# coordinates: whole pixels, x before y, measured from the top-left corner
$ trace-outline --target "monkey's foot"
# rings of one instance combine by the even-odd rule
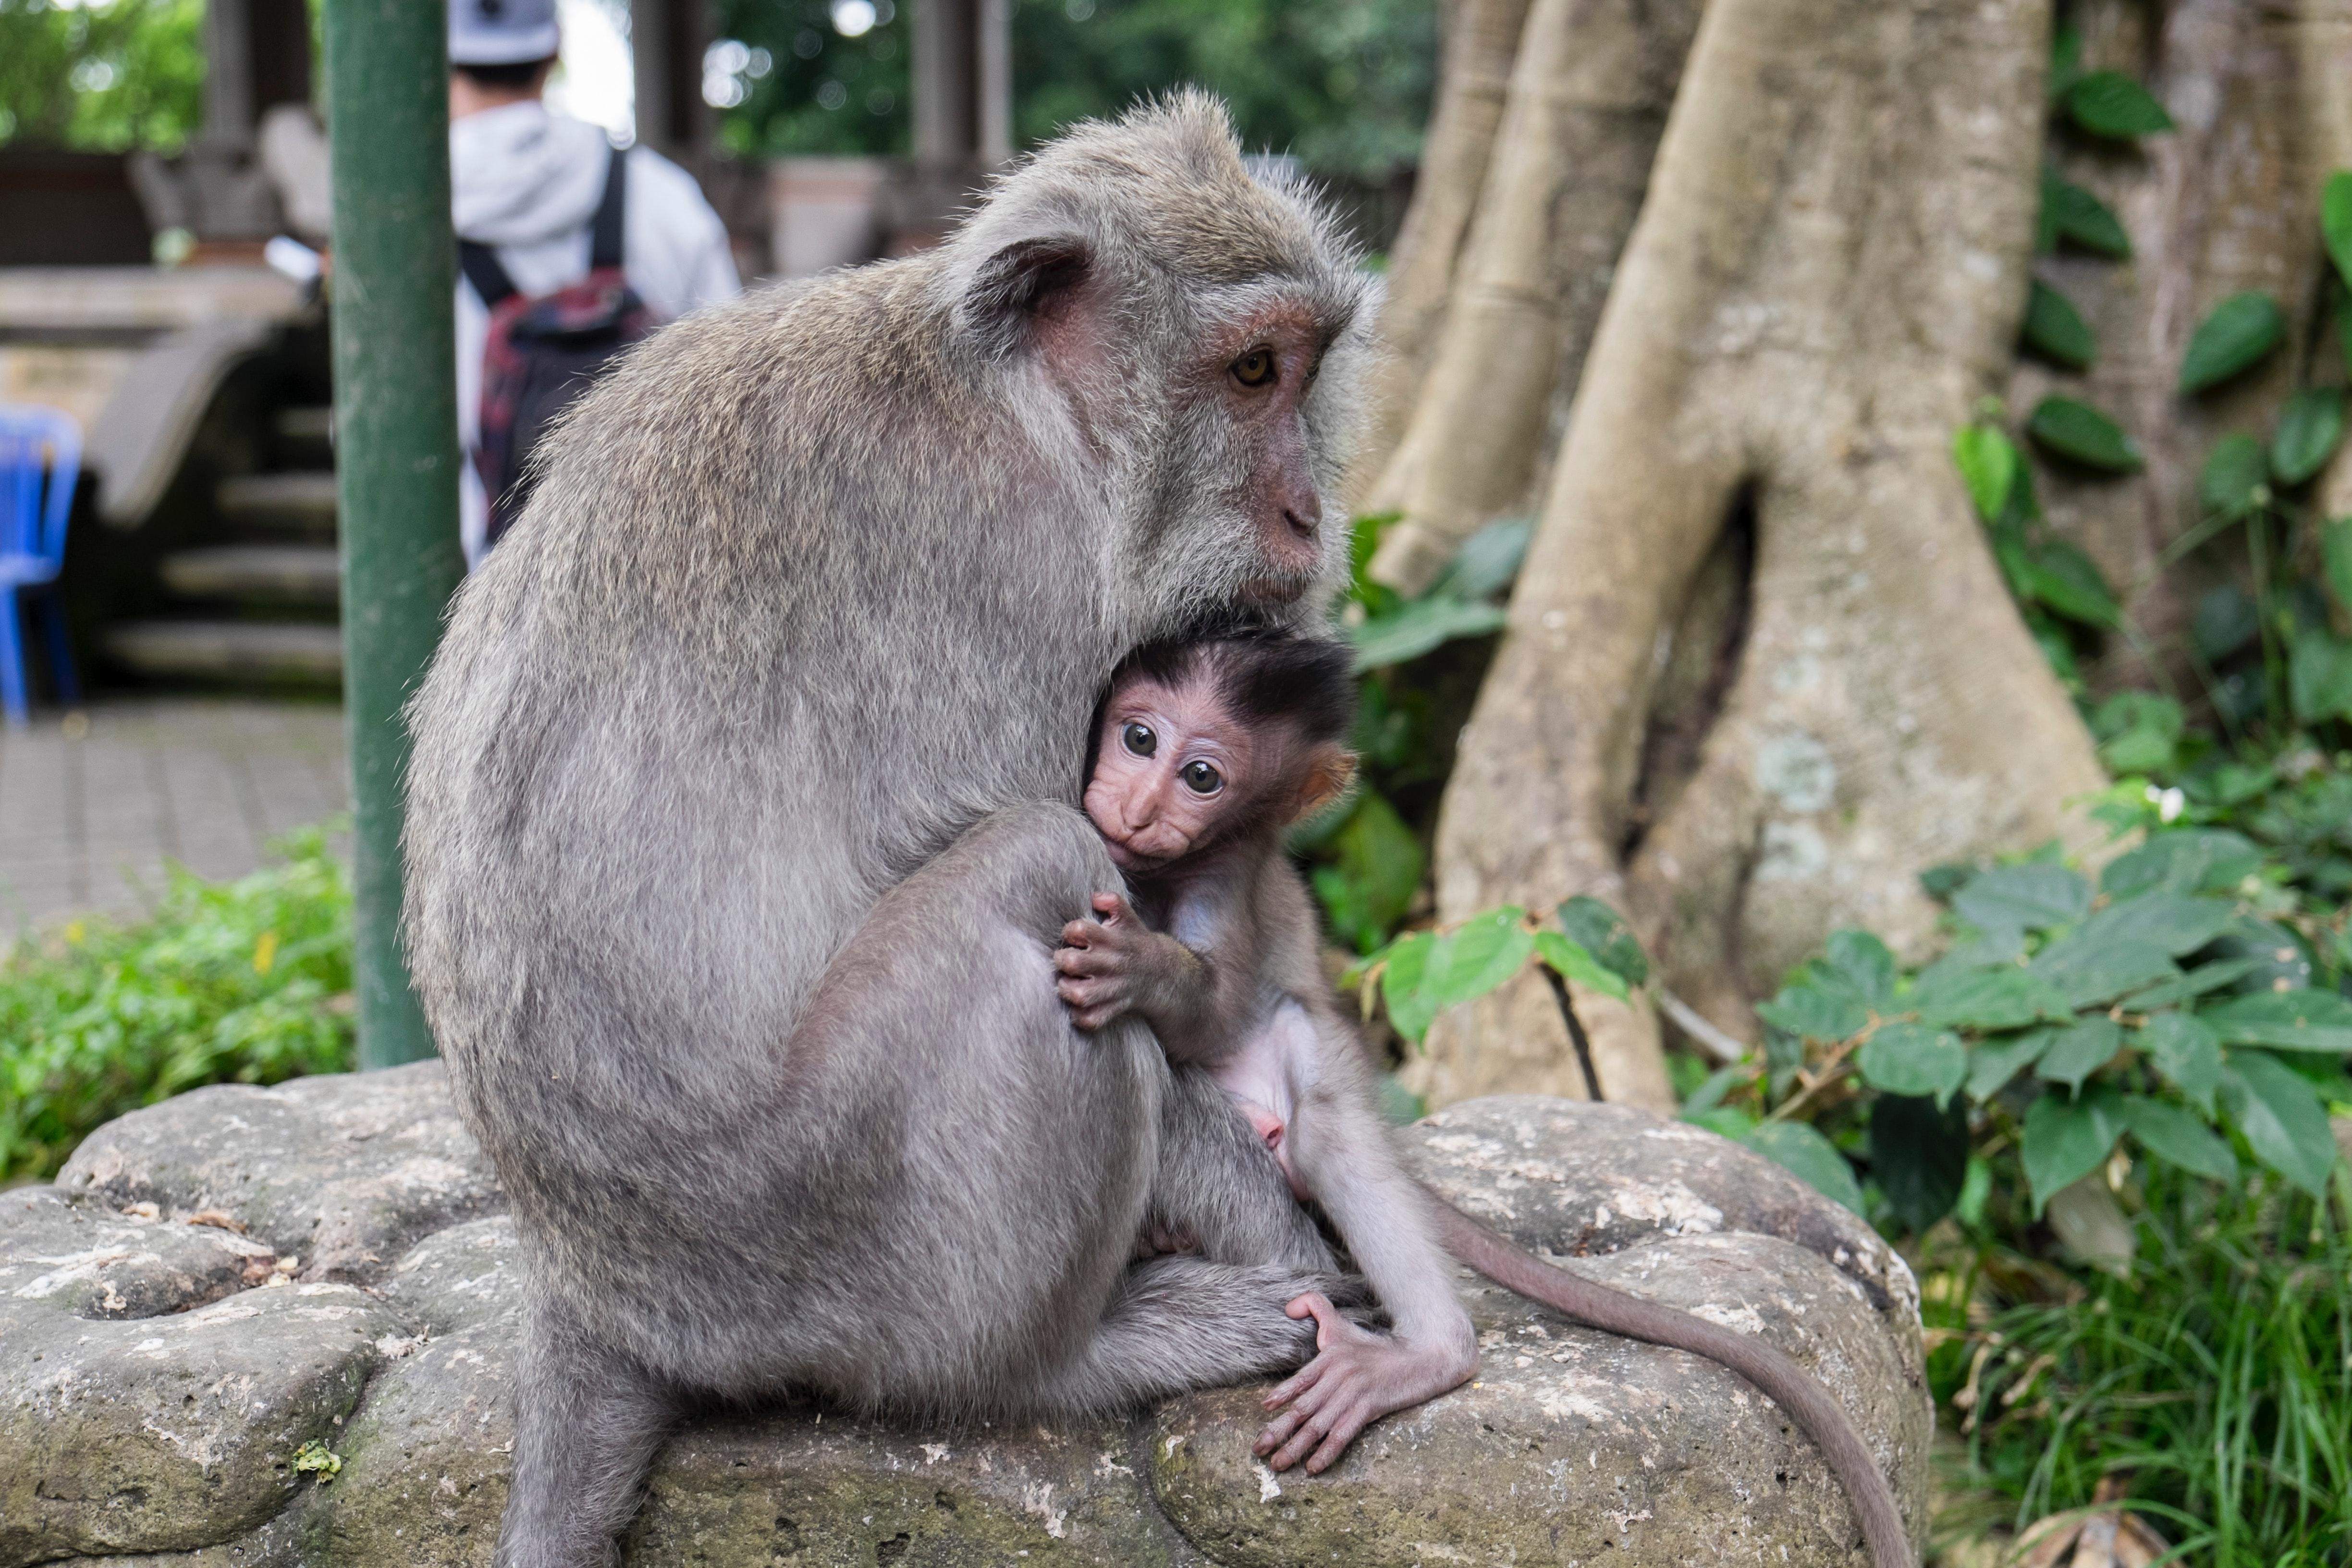
[[[1320,1473],[1336,1461],[1362,1429],[1386,1414],[1422,1404],[1468,1381],[1477,1369],[1476,1345],[1465,1332],[1459,1343],[1417,1342],[1363,1328],[1322,1295],[1309,1293],[1294,1300],[1286,1310],[1292,1318],[1313,1316],[1317,1324],[1318,1355],[1304,1368],[1265,1395],[1265,1406],[1277,1413],[1255,1442],[1253,1451],[1278,1472],[1304,1460],[1309,1473]]]

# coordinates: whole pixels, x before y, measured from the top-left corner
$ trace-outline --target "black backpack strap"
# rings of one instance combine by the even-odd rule
[[[519,291],[491,247],[461,238],[457,243],[458,262],[463,274],[473,285],[487,308],[494,310],[502,301]]]
[[[591,270],[619,268],[624,265],[623,221],[625,195],[626,151],[616,147],[609,153],[608,171],[603,195],[592,222]]]

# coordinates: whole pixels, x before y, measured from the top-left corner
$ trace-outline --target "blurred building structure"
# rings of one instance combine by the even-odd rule
[[[328,223],[327,174],[306,0],[207,0],[202,130],[179,154],[102,154],[0,147],[0,400],[60,405],[84,424],[88,469],[69,542],[65,585],[80,657],[100,680],[227,686],[332,685],[340,674],[335,492],[323,305],[261,264],[265,242],[282,233],[323,245]],[[908,0],[915,143],[911,158],[732,158],[716,151],[717,112],[705,99],[706,57],[716,38],[706,0],[626,0],[635,134],[694,174],[730,227],[743,276],[800,276],[935,244],[1011,151],[1010,0]]]

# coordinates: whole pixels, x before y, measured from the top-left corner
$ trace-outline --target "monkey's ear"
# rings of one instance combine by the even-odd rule
[[[1299,792],[1294,820],[1305,819],[1339,797],[1353,781],[1359,763],[1355,754],[1335,745],[1319,746],[1308,763]]]
[[[1001,353],[1055,334],[1055,329],[1068,326],[1079,294],[1095,266],[1092,248],[1081,237],[1069,234],[1054,234],[1015,240],[998,249],[982,264],[966,298],[968,319],[985,342]]]

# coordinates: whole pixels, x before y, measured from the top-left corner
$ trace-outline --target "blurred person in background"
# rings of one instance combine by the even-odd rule
[[[603,128],[549,111],[542,98],[559,46],[553,0],[450,0],[450,148],[454,226],[461,251],[456,322],[460,438],[467,458],[461,470],[461,533],[468,563],[476,563],[520,509],[530,447],[545,424],[628,343],[659,323],[740,291],[725,226],[689,174],[645,146],[615,151]]]

